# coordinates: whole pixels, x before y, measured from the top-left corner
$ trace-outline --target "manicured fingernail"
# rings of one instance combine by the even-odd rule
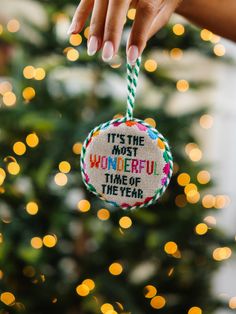
[[[110,41],[106,41],[103,47],[102,55],[102,59],[106,62],[111,60],[113,56],[114,52],[114,48],[112,42]]]
[[[96,52],[98,48],[98,40],[96,36],[91,36],[88,43],[87,52],[89,56],[93,56]]]
[[[128,50],[127,57],[128,63],[132,64],[133,65],[134,65],[137,59],[139,54],[138,47],[134,45],[131,45],[129,49]]]
[[[78,28],[78,24],[75,20],[73,21],[72,19],[72,22],[67,32],[68,35],[75,33]]]

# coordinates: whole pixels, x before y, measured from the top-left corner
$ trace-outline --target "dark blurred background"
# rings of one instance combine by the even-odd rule
[[[235,227],[234,198],[235,151],[233,143],[235,131],[235,88],[236,84],[234,55],[235,47],[229,42],[205,29],[198,29],[177,15],[150,41],[143,55],[136,103],[135,116],[144,120],[157,128],[169,140],[175,161],[173,178],[167,192],[156,205],[131,212],[110,207],[85,190],[80,173],[80,154],[82,143],[89,131],[99,124],[124,114],[126,103],[126,86],[125,43],[136,11],[130,10],[128,14],[120,51],[110,64],[105,64],[99,56],[87,57],[86,47],[89,30],[88,25],[82,33],[68,37],[67,31],[77,1],[54,0],[50,1],[14,0],[0,0],[1,11],[0,16],[0,314],[15,313],[40,314],[52,313],[71,314],[129,314],[148,314],[160,312],[164,314],[225,314],[236,310],[235,261]]]

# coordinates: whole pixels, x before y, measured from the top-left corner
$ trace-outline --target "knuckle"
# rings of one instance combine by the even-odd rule
[[[156,11],[156,5],[154,1],[150,0],[145,0],[141,1],[139,5],[140,9],[143,13],[143,14],[150,15],[154,15]]]

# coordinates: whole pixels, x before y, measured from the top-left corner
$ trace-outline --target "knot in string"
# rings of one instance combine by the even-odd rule
[[[134,66],[133,66],[129,63],[127,63],[127,93],[128,91],[127,100],[127,105],[126,118],[127,120],[131,120],[133,117],[133,113],[135,101],[136,92],[138,77],[140,69],[141,61],[141,55],[137,60]]]

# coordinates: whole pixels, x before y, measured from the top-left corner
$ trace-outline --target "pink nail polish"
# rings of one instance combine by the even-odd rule
[[[128,48],[127,58],[129,63],[133,65],[134,65],[139,55],[138,47],[134,45],[131,45],[129,49]]]
[[[96,36],[91,36],[88,43],[87,52],[89,56],[93,56],[97,51],[98,47],[98,40]]]
[[[112,42],[110,41],[106,41],[103,47],[102,55],[102,59],[106,62],[111,60],[113,56],[114,52],[114,48]]]

